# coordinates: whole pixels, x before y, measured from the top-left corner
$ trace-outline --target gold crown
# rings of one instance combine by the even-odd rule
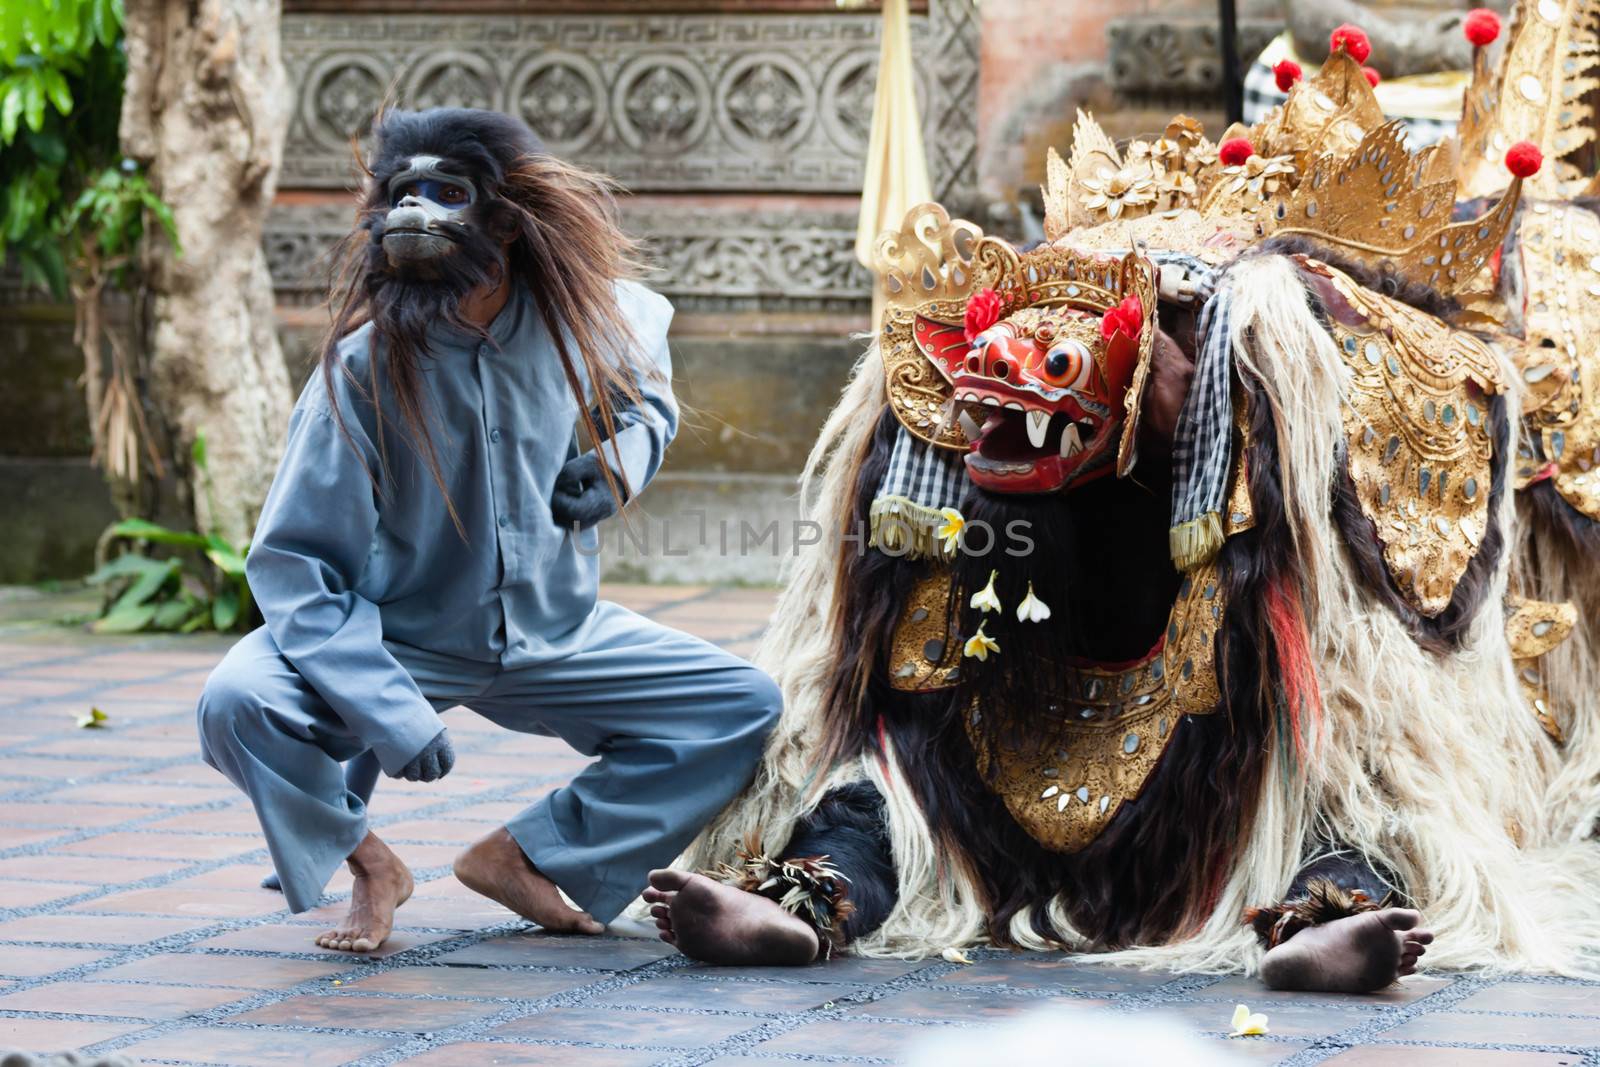
[[[1506,186],[1504,163],[1507,150],[1518,141],[1531,141],[1541,148],[1547,164],[1528,180],[1527,194],[1544,199],[1563,199],[1597,191],[1569,157],[1595,138],[1592,92],[1600,86],[1595,74],[1600,61],[1600,6],[1592,0],[1524,0],[1513,9],[1513,22],[1500,64],[1491,68],[1487,48],[1477,48],[1459,130],[1461,192],[1468,197],[1489,196]]]
[[[1501,201],[1478,219],[1452,222],[1458,180],[1453,141],[1412,153],[1406,146],[1401,123],[1386,123],[1359,64],[1339,49],[1313,77],[1292,84],[1285,102],[1252,127],[1231,127],[1221,144],[1242,136],[1254,153],[1241,162],[1223,160],[1193,120],[1180,116],[1156,142],[1134,141],[1119,151],[1091,117],[1079,112],[1070,162],[1050,152],[1044,194],[1047,237],[1105,248],[1109,230],[1125,229],[1124,248],[1131,238],[1192,252],[1212,234],[1229,230],[1239,245],[1277,234],[1302,236],[1369,267],[1388,270],[1449,295],[1462,295],[1486,288],[1483,271],[1513,220],[1523,180],[1514,178]]]

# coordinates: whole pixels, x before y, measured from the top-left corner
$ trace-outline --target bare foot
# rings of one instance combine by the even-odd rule
[[[500,827],[465,850],[454,860],[454,872],[459,881],[474,891],[495,901],[551,932],[604,933],[604,927],[591,916],[568,906],[554,883],[535,868],[506,828]]]
[[[1422,914],[1412,909],[1390,908],[1339,919],[1328,924],[1304,929],[1266,954],[1260,971],[1263,982],[1272,989],[1330,992],[1368,993],[1389,985],[1399,977],[1415,973],[1418,959],[1435,937],[1431,931],[1421,928]]]
[[[402,861],[371,831],[346,860],[354,876],[354,881],[349,912],[339,926],[318,936],[315,943],[326,948],[357,952],[370,952],[380,947],[392,932],[395,910],[408,899],[414,888],[412,875]]]
[[[812,927],[771,900],[713,880],[705,876],[674,870],[655,870],[649,875],[650,887],[644,891],[643,899],[650,904],[662,939],[693,959],[720,965],[802,965],[816,960],[820,947],[818,936]]]

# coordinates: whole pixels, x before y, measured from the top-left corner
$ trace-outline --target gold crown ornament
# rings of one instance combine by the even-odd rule
[[[1458,167],[1454,141],[1411,152],[1399,122],[1385,122],[1361,65],[1370,47],[1354,28],[1341,26],[1328,59],[1314,76],[1293,82],[1285,102],[1252,127],[1233,126],[1214,148],[1193,120],[1179,116],[1156,142],[1135,141],[1118,150],[1091,116],[1079,112],[1069,160],[1050,152],[1044,193],[1046,237],[1088,248],[1147,247],[1188,252],[1218,263],[1262,239],[1276,235],[1304,237],[1352,261],[1426,285],[1446,295],[1464,297],[1492,287],[1486,268],[1513,223],[1524,180],[1538,173],[1542,153],[1528,142],[1510,146],[1500,157],[1510,176],[1503,197],[1479,218],[1456,221],[1452,218],[1458,192]]]
[[[1514,143],[1533,142],[1551,164],[1529,179],[1529,196],[1559,200],[1596,191],[1571,157],[1595,138],[1595,113],[1592,94],[1600,85],[1600,5],[1591,0],[1523,0],[1514,6],[1512,27],[1499,65],[1491,65],[1487,45],[1476,47],[1471,81],[1466,94],[1459,128],[1461,193],[1468,199],[1492,195],[1505,186],[1504,164]]]

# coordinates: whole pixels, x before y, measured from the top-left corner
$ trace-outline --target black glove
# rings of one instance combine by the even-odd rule
[[[410,781],[431,782],[443,777],[451,770],[455,762],[455,754],[447,730],[442,728],[438,734],[406,765],[393,776]]]
[[[553,487],[550,504],[553,519],[558,526],[586,530],[617,512],[618,505],[601,469],[601,459],[595,451],[589,451],[567,462],[558,474]]]

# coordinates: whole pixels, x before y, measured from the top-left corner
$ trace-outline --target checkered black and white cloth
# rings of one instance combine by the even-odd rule
[[[942,521],[941,508],[958,508],[966,491],[968,480],[961,453],[928,445],[900,425],[892,450],[889,463],[871,505],[872,543],[894,555],[909,554],[912,558],[933,555],[935,542],[934,531]]]
[[[1193,379],[1182,408],[1176,430],[1173,451],[1173,488],[1171,524],[1174,532],[1213,514],[1217,536],[1220,540],[1220,513],[1226,492],[1230,463],[1233,413],[1231,393],[1232,367],[1231,319],[1233,295],[1225,283],[1219,286],[1201,311],[1197,331],[1200,340]]]

